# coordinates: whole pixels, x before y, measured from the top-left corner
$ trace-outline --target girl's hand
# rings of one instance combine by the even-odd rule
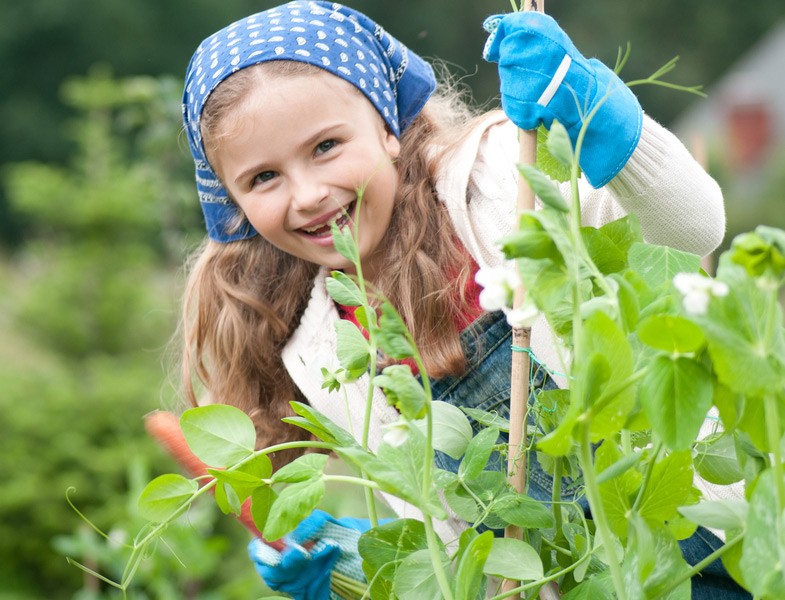
[[[280,553],[257,538],[251,541],[248,548],[249,554],[259,574],[271,589],[289,594],[296,600],[330,600],[331,574],[335,568],[347,578],[363,584],[365,579],[357,546],[360,535],[370,528],[369,520],[352,518],[336,519],[321,510],[316,510],[299,524],[297,528],[284,539],[284,549]]]
[[[498,63],[502,107],[510,119],[521,129],[532,130],[543,124],[548,129],[555,119],[565,126],[574,145],[584,119],[596,109],[586,133],[579,161],[588,181],[596,188],[607,184],[625,165],[639,142],[642,124],[642,110],[637,99],[612,70],[596,59],[586,59],[576,48],[566,34],[551,17],[534,11],[527,11],[489,17],[483,24],[489,35],[483,55],[486,60]]]

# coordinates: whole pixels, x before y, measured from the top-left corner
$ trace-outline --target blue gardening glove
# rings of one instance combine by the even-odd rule
[[[584,118],[601,102],[601,106],[590,121],[579,158],[580,166],[589,182],[595,188],[604,186],[624,167],[638,143],[642,126],[642,110],[637,99],[612,70],[596,59],[585,59],[553,18],[533,10],[489,17],[482,25],[489,34],[483,54],[487,61],[498,62],[502,108],[510,119],[521,129],[532,130],[543,124],[549,129],[555,118],[566,128],[574,146]]]
[[[249,554],[259,574],[270,588],[288,594],[297,600],[330,600],[340,598],[331,591],[331,577],[333,569],[359,582],[366,582],[357,548],[359,537],[371,527],[367,519],[344,518],[337,519],[320,510],[316,510],[301,522],[295,530],[284,539],[287,547],[283,552],[279,552],[255,537],[248,546]],[[314,542],[312,546],[306,548],[309,542]]]

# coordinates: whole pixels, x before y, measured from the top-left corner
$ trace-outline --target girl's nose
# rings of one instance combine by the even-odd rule
[[[329,186],[315,177],[298,176],[292,180],[290,187],[291,193],[291,201],[292,207],[296,210],[306,212],[315,209],[330,197]]]

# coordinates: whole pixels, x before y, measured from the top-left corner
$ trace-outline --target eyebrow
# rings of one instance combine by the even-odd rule
[[[321,139],[326,137],[345,126],[345,122],[337,122],[326,125],[310,136],[299,145],[298,149],[308,148],[315,145]],[[235,178],[234,183],[240,185],[246,178],[261,172],[264,170],[265,163],[264,162],[248,168],[243,171]]]

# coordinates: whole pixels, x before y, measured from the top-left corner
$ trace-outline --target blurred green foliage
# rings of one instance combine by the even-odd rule
[[[174,402],[163,358],[176,322],[176,274],[189,243],[197,240],[198,208],[191,200],[191,167],[178,146],[178,86],[172,79],[144,77],[116,79],[103,67],[86,77],[69,79],[62,94],[78,116],[68,125],[76,147],[64,166],[32,162],[10,165],[2,173],[12,208],[24,217],[26,242],[3,267],[1,328],[4,341],[0,363],[0,465],[10,477],[0,498],[0,598],[111,598],[110,589],[66,562],[63,552],[106,575],[119,577],[125,551],[116,541],[136,534],[141,524],[134,505],[139,488],[154,474],[177,469],[145,435],[142,418],[146,412]],[[170,552],[160,552],[143,566],[139,583],[154,598],[244,598],[260,591],[261,585],[244,556],[247,536],[236,523],[204,510],[167,535]],[[73,503],[98,527],[113,534],[111,544],[83,524],[64,496],[71,486]]]

